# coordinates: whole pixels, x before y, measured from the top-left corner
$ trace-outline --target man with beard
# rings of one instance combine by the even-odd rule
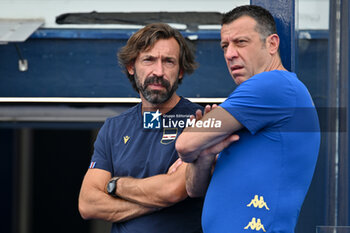
[[[180,161],[174,146],[176,137],[182,131],[181,127],[169,130],[163,129],[144,129],[143,120],[144,114],[152,112],[152,118],[150,122],[165,114],[172,116],[179,114],[189,116],[202,107],[178,96],[175,92],[184,75],[192,73],[196,66],[193,55],[181,34],[165,24],[150,24],[137,32],[128,40],[127,45],[120,50],[118,58],[135,90],[139,93],[142,102],[118,116],[107,119],[100,131],[96,140],[90,167],[85,176],[79,198],[79,211],[84,219],[96,218],[113,222],[112,232],[139,232],[166,233],[177,232],[188,233],[201,232],[201,220],[202,198],[188,198],[185,186],[185,178],[186,164]]]

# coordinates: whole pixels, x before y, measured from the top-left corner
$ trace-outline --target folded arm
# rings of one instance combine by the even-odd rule
[[[138,217],[172,205],[188,197],[185,184],[185,178],[186,164],[179,159],[170,167],[168,173],[140,179],[129,177],[122,177],[117,182],[117,194],[120,198],[113,197],[106,193],[106,186],[111,177],[110,173],[101,169],[89,169],[84,178],[79,197],[79,210],[83,219],[101,219],[113,222],[123,221]]]
[[[202,127],[203,128],[195,127],[187,127],[184,131],[178,138],[176,142],[176,149],[180,157],[183,161],[191,163],[196,160],[201,152],[206,149],[221,142],[230,135],[237,131],[243,127],[231,114],[221,107],[217,107],[206,114],[200,120],[204,122],[211,119],[212,120],[214,119],[221,122],[221,127],[217,128],[213,127],[208,128]]]
[[[118,180],[117,185],[116,194],[123,199],[138,203],[145,206],[152,207],[167,207],[185,199],[188,196],[186,190],[186,182],[185,178],[186,168],[187,164],[183,163],[179,158],[169,170],[167,174],[163,174],[141,179],[138,179],[130,177],[123,177]]]
[[[147,214],[153,212],[157,210],[156,208],[152,208],[146,207],[142,205],[117,198],[112,197],[106,193],[106,185],[111,177],[110,173],[104,170],[98,169],[89,169],[86,174],[84,178],[79,197],[79,211],[81,215],[84,219],[101,219],[112,222],[119,222],[127,220]]]
[[[233,142],[239,140],[239,135],[231,135],[219,143],[218,143],[202,151],[196,160],[192,163],[188,164],[186,174],[186,188],[187,192],[190,197],[198,197],[205,196],[211,177],[215,164],[217,154]]]
[[[196,111],[196,120],[206,121],[210,119],[215,119],[221,122],[221,127],[217,128],[200,128],[192,127],[186,128],[184,132],[178,137],[176,144],[176,148],[181,159],[186,162],[190,163],[187,168],[186,175],[186,189],[189,196],[194,197],[204,196],[208,187],[211,177],[216,155],[233,142],[238,140],[240,136],[231,134],[243,127],[233,116],[224,109],[213,104],[214,107],[206,106],[204,113],[206,114],[203,117],[201,111]]]

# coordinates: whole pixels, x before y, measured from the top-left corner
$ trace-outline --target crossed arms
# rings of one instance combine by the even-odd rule
[[[188,196],[185,189],[185,173],[187,165],[178,159],[169,169],[167,174],[163,174],[141,179],[129,177],[123,177],[118,180],[117,185],[117,195],[121,198],[116,198],[111,196],[106,193],[106,184],[111,178],[110,172],[100,169],[89,169],[84,178],[79,197],[79,209],[81,216],[85,219],[101,219],[112,222],[119,222],[124,221],[147,214],[172,205],[183,200]]]
[[[106,186],[108,182],[112,177],[110,172],[100,169],[89,169],[86,174],[83,181],[79,197],[79,212],[84,219],[101,219],[112,222],[121,222],[154,212],[162,208],[170,206],[187,198],[188,194],[192,197],[200,196],[204,195],[210,180],[210,173],[216,154],[226,147],[232,142],[238,140],[238,135],[231,135],[234,131],[242,127],[228,112],[219,107],[210,112],[211,108],[206,106],[204,118],[198,110],[195,118],[205,120],[210,117],[214,117],[223,122],[222,126],[228,131],[221,129],[214,132],[202,131],[195,128],[185,129],[184,133],[180,135],[176,143],[176,147],[182,160],[191,164],[188,164],[178,160],[170,167],[167,173],[140,179],[129,177],[123,177],[118,180],[117,185],[117,194],[119,198],[112,197],[106,193]],[[231,124],[234,120],[236,124]]]
[[[176,141],[176,149],[178,152],[180,158],[184,161],[188,163],[186,175],[186,190],[190,197],[195,197],[204,196],[205,194],[211,178],[212,168],[217,154],[233,142],[239,139],[238,135],[232,134],[243,127],[231,114],[224,109],[213,104],[213,110],[210,106],[206,106],[203,117],[200,111],[196,111],[196,119],[199,120],[205,121],[211,118],[221,121],[221,128],[198,128],[194,127],[186,128]]]

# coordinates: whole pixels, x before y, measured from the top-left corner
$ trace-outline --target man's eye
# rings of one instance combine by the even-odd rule
[[[171,67],[175,66],[176,62],[175,60],[171,59],[166,59],[164,62],[165,65],[169,67]]]
[[[243,45],[248,41],[244,40],[238,40],[237,43],[239,45]]]
[[[142,58],[142,63],[146,64],[150,64],[155,61],[154,60],[154,59],[150,57],[148,57],[143,59]]]
[[[222,50],[226,50],[228,46],[227,45],[223,45],[221,46]]]

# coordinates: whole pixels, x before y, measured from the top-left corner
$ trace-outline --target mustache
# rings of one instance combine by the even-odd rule
[[[167,89],[171,86],[170,85],[169,81],[165,80],[162,76],[158,77],[159,76],[153,76],[149,77],[145,80],[144,85],[145,90],[149,85],[154,84],[159,84],[163,86]]]

